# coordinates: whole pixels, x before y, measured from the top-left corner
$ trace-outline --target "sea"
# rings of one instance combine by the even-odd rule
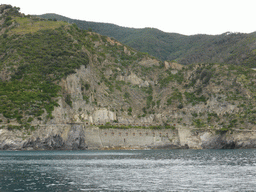
[[[161,191],[256,191],[256,149],[214,150],[188,150],[136,150],[82,151],[0,151],[0,192],[26,191],[59,192],[72,191]]]

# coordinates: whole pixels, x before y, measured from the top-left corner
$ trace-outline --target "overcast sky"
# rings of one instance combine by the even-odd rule
[[[150,27],[157,28],[166,32],[173,32],[187,35],[200,34],[220,34],[228,31],[233,32],[239,32],[248,33],[256,31],[255,19],[256,17],[256,0],[73,0],[71,1],[67,0],[63,1],[55,0],[1,0],[0,4],[10,4],[21,8],[20,12],[27,14],[33,14],[56,13],[70,18],[96,22],[113,23],[121,26],[139,28]]]

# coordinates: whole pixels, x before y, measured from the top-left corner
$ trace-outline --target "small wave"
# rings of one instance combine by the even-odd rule
[[[56,185],[58,184],[50,184],[45,186],[48,187],[46,188],[51,187]]]
[[[82,154],[80,155],[87,156],[110,156],[108,155],[113,156],[127,156],[127,155],[131,156],[132,154],[132,156],[136,155],[140,155],[140,153],[133,153],[135,152],[131,153],[124,153],[116,152],[118,153],[112,152],[114,153],[94,153]]]

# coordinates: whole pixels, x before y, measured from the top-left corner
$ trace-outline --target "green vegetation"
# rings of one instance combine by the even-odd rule
[[[124,93],[124,98],[127,99],[131,98],[130,97],[130,94],[127,92]]]
[[[171,97],[167,99],[167,105],[171,105],[172,103],[172,101],[177,101],[181,103],[182,103],[183,99],[182,93],[177,90],[174,91],[176,92],[173,92]]]
[[[68,24],[64,22],[60,22],[46,21],[35,18],[21,17],[14,17],[12,21],[10,22],[14,22],[19,25],[16,27],[10,31],[9,30],[9,34],[25,34],[37,32],[40,30],[45,30],[56,29],[62,26],[64,26],[68,25]]]
[[[253,49],[256,38],[255,33],[246,34],[244,33],[224,33],[220,35],[204,35],[202,34],[187,36],[175,33],[166,33],[154,28],[135,29],[133,28],[122,27],[112,24],[90,22],[72,19],[54,14],[45,14],[38,17],[49,19],[50,18],[69,22],[76,23],[79,28],[94,31],[102,35],[112,37],[133,48],[142,52],[146,52],[150,55],[152,55],[162,60],[176,61],[181,64],[202,63],[229,63],[251,67],[256,67],[255,60],[256,58],[255,49]]]
[[[128,109],[128,115],[132,115],[132,108],[130,106]]]
[[[196,119],[194,120],[193,121],[193,125],[198,128],[201,128],[206,126],[206,124],[201,120],[203,119]]]
[[[143,89],[143,92],[144,90],[147,95],[148,93],[148,96],[146,98],[146,107],[148,110],[151,106],[153,108],[155,106],[155,102],[153,100],[153,89],[152,85],[149,85],[149,87]],[[147,109],[143,110],[145,114],[146,112],[147,114],[146,110]]]
[[[203,95],[199,97],[197,96],[193,93],[185,92],[184,94],[188,102],[188,103],[192,103],[192,105],[198,104],[198,103],[202,102],[206,102],[206,99],[204,95],[203,97]]]
[[[72,109],[72,104],[71,95],[69,94],[68,93],[65,99],[65,101]]]
[[[22,18],[16,17],[14,19],[8,16],[6,23],[10,21],[14,21],[19,24],[8,31],[7,36],[0,36],[0,50],[1,56],[0,69],[9,72],[12,78],[8,81],[0,81],[0,111],[6,118],[11,119],[16,118],[18,122],[24,125],[28,122],[31,122],[33,117],[40,117],[46,111],[49,118],[53,118],[51,114],[54,109],[54,106],[58,106],[57,99],[61,88],[57,83],[59,80],[74,72],[81,65],[87,65],[89,61],[87,55],[80,49],[85,42],[74,44],[73,38],[86,33],[77,30],[75,26],[71,26],[66,23],[50,21],[41,21],[26,17]],[[72,107],[71,95],[66,95],[65,101]],[[25,118],[26,114],[33,116],[27,120]]]
[[[163,88],[167,86],[169,86],[167,85],[171,82],[177,81],[178,83],[182,83],[184,80],[183,74],[180,70],[178,73],[174,74],[172,74],[169,70],[168,72],[167,70],[168,76],[162,79],[161,77],[159,80],[159,81],[161,88]]]
[[[216,130],[216,134],[223,134],[229,131],[229,129],[225,127],[222,128],[218,130]]]
[[[83,100],[85,100],[88,105],[89,102],[89,96],[83,95]]]

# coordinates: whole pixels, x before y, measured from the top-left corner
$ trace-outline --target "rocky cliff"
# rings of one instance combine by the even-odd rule
[[[101,129],[96,126],[90,126],[83,124],[62,124],[54,125],[53,124],[40,126],[36,131],[30,132],[26,132],[18,130],[12,130],[0,129],[0,150],[89,150],[130,149],[200,149],[224,149],[247,148],[256,148],[256,131],[240,130],[232,130],[232,132],[224,133],[210,130],[193,129],[179,126],[175,129],[162,129],[158,130],[129,128],[130,129]]]
[[[141,53],[113,39],[88,31],[80,30],[76,26],[63,22],[45,20],[20,14],[17,7],[2,6],[0,10],[0,42],[0,70],[0,149],[100,149],[110,147],[132,148],[137,147],[210,148],[243,148],[254,147],[255,139],[256,102],[255,71],[249,68],[226,64],[203,63],[185,66],[169,61],[161,62],[145,53]],[[109,138],[109,133],[112,138],[107,141],[102,138]]]

